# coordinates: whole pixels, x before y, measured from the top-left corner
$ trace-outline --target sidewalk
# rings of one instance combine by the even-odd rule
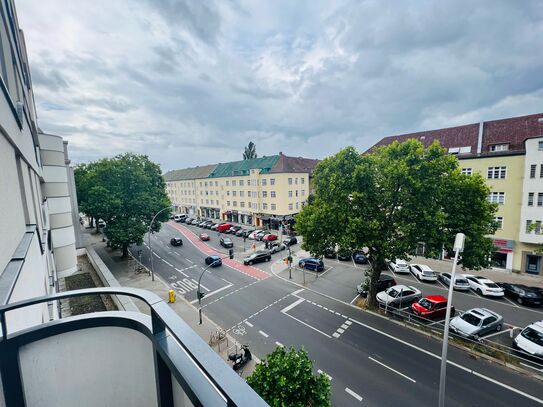
[[[126,259],[122,259],[120,251],[107,248],[106,243],[102,241],[102,234],[94,234],[94,229],[82,229],[82,234],[85,247],[92,246],[98,255],[106,265],[121,286],[144,289],[154,293],[167,302],[170,287],[155,274],[155,281],[152,281],[150,275],[146,273],[136,274],[130,261]],[[200,326],[197,308],[185,300],[182,295],[177,295],[175,303],[168,304],[206,343],[210,343],[211,336],[215,334],[221,328],[204,315]],[[228,334],[225,339],[218,343],[213,343],[212,348],[220,355],[223,360],[227,361],[228,353],[234,352],[239,344]],[[244,379],[251,374],[259,360],[256,356],[239,372]],[[149,307],[141,301],[135,300],[135,304],[142,313],[150,314]]]

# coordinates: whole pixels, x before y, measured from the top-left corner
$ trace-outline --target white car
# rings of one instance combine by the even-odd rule
[[[521,331],[515,338],[513,342],[513,347],[521,350],[531,355],[540,358],[543,362],[543,320],[534,323],[528,326]]]
[[[377,301],[383,306],[399,307],[408,306],[412,303],[418,301],[421,297],[421,291],[416,288],[412,286],[402,285],[395,285],[388,288],[384,291],[379,292],[376,296]]]
[[[395,259],[394,261],[390,261],[388,266],[391,271],[395,273],[409,273],[409,267],[408,263],[404,260],[400,259]]]
[[[464,274],[464,277],[467,279],[471,289],[479,294],[484,296],[503,297],[504,295],[504,290],[492,281],[484,277],[480,276],[476,276],[468,274]]]
[[[469,291],[470,287],[470,285],[467,279],[462,275],[456,275],[455,273],[453,287],[456,290],[460,290]],[[443,272],[439,274],[438,279],[440,281],[448,287],[450,285],[451,279],[452,278],[451,273]]]
[[[263,231],[261,230],[257,230],[259,229],[255,230],[251,233],[248,235],[248,239],[256,240],[255,239],[256,235],[261,232]]]
[[[437,281],[437,275],[429,266],[421,264],[413,264],[411,265],[410,266],[410,270],[413,275],[421,281],[429,281],[433,282]]]

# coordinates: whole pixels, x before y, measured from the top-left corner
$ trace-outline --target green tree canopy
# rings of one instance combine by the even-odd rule
[[[322,374],[313,375],[313,364],[308,355],[303,349],[296,351],[293,347],[287,350],[282,347],[278,347],[275,351],[268,355],[266,359],[257,365],[252,375],[246,381],[270,406],[309,407],[321,407],[330,406],[330,383],[328,377]]]
[[[256,147],[256,146],[251,140],[248,145],[244,150],[243,157],[244,160],[253,159],[257,158]]]
[[[127,251],[130,244],[141,244],[153,217],[158,211],[171,205],[165,190],[165,183],[161,175],[160,167],[145,156],[127,153],[110,159],[104,159],[76,168],[75,175],[78,198],[81,211],[96,219],[102,218],[107,224],[106,233],[112,244],[119,246],[123,249],[123,256],[127,256]],[[165,210],[157,218],[152,228],[153,232],[160,230],[160,221],[168,220],[171,210]]]
[[[371,265],[370,276],[370,303],[375,305],[376,283],[387,260],[398,258],[409,259],[420,242],[424,242],[426,248],[425,256],[436,256],[443,249],[452,250],[455,234],[462,231],[466,236],[465,248],[462,257],[463,267],[475,269],[488,266],[493,247],[490,237],[495,231],[494,214],[497,206],[487,200],[489,190],[481,176],[477,174],[470,176],[461,174],[456,157],[449,155],[437,142],[426,148],[418,141],[413,139],[402,143],[396,142],[378,149],[370,154],[361,155],[352,147],[345,148],[335,155],[320,162],[314,172],[315,197],[296,217],[297,229],[304,237],[304,248],[317,255],[323,255],[325,250],[337,245],[343,249],[356,250],[366,247]]]

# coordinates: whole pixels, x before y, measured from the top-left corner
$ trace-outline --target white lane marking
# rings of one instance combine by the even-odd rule
[[[302,292],[303,290],[304,292],[304,289],[301,289],[297,290],[291,293],[291,295],[295,295],[294,296]]]
[[[275,344],[280,347],[284,347],[285,346],[281,343],[277,341],[276,340]]]
[[[338,338],[340,337],[340,334],[338,332],[334,332],[332,335],[333,337]]]
[[[248,327],[253,327],[253,324],[248,321],[244,321],[246,325],[250,326]]]
[[[332,377],[320,369],[318,369],[317,372],[318,373],[322,375],[323,375],[327,376],[330,381],[332,380]]]
[[[335,331],[338,332],[340,334],[344,333],[346,331],[344,330],[345,329],[339,328]]]
[[[232,284],[225,286],[218,289],[214,291],[207,294],[206,293],[206,298],[216,294],[226,289],[227,289],[234,285]],[[198,299],[196,299],[189,302],[192,304],[198,302]]]
[[[211,291],[211,290],[207,288],[207,287],[200,283],[200,286],[205,290],[209,292]],[[197,281],[193,279],[192,280],[196,285],[197,283]]]
[[[305,299],[301,298],[291,304],[282,309],[281,312],[285,313],[289,311],[301,303],[305,301]]]
[[[186,260],[192,264],[194,264],[193,261],[189,260],[191,259],[185,258],[185,260]]]
[[[178,272],[186,277],[190,277],[178,268],[175,268],[176,272],[177,270]]]
[[[308,327],[325,336],[329,338],[331,338],[331,336],[314,327],[307,323],[285,312],[281,312],[285,315]]]
[[[499,335],[505,333],[509,332],[513,329],[510,328],[502,331],[498,331],[488,335],[484,336],[484,340],[485,339]]]
[[[345,391],[360,402],[364,399],[363,398],[355,392],[350,389],[347,387],[346,386]]]
[[[464,366],[454,362],[447,360],[447,363],[469,373],[516,393],[539,403],[543,405],[543,400],[512,387],[494,379],[477,372]],[[351,321],[357,324],[382,335],[396,341],[430,356],[439,360],[441,360],[441,357],[429,351],[419,347],[401,339],[395,337],[385,332],[363,323],[352,318],[350,318]]]
[[[157,254],[155,253],[157,252],[153,252],[153,255],[157,257],[158,258],[159,258],[161,257]]]
[[[396,370],[377,360],[371,357],[369,357],[367,358],[378,364],[382,366],[407,379],[414,383],[416,383],[416,380],[415,380]]]
[[[352,323],[352,321],[348,320],[344,322],[346,323],[344,324],[351,325]]]
[[[514,302],[504,296],[503,298],[507,301],[513,305],[518,308],[520,308],[519,305],[518,305]]]
[[[353,304],[354,301],[358,299],[359,295],[358,293],[350,302],[350,304]]]
[[[269,336],[269,335],[261,330],[259,330],[259,333],[266,338],[270,337]]]
[[[342,324],[341,327],[343,329],[347,329],[349,325],[345,324]]]

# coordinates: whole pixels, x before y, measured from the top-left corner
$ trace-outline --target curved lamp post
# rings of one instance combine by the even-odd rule
[[[150,223],[148,231],[148,244],[150,252],[151,275],[152,281],[154,281],[154,272],[153,253],[151,243],[151,230],[152,226],[154,223],[157,216],[164,211],[173,208],[173,206],[169,206],[162,209],[155,214]]]

